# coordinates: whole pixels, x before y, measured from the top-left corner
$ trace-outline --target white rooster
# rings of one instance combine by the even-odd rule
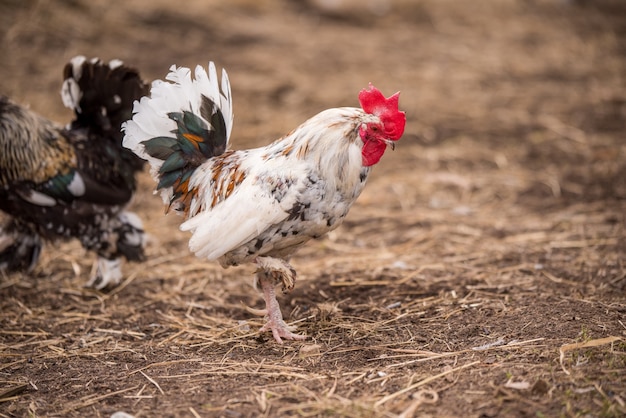
[[[233,119],[231,88],[225,70],[219,83],[215,65],[211,62],[207,70],[197,65],[193,79],[190,69],[171,67],[165,81],[157,80],[152,84],[151,95],[135,103],[133,119],[124,124],[125,135],[123,145],[148,161],[165,205],[185,216],[181,229],[192,233],[188,247],[199,257],[219,261],[224,268],[249,262],[257,265],[256,280],[264,293],[267,321],[260,331],[271,331],[276,341],[282,344],[282,339],[305,339],[284,322],[275,292],[278,283],[286,293],[295,286],[296,272],[288,262],[290,256],[312,238],[319,238],[339,226],[363,188],[372,166],[378,162],[385,150],[403,135],[406,114],[398,109],[399,92],[388,98],[371,85],[359,93],[361,108],[345,107],[326,110],[313,117],[287,135],[264,147],[246,150],[227,150]]]

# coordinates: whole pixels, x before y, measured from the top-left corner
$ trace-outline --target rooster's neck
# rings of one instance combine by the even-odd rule
[[[326,181],[326,186],[329,192],[339,192],[347,199],[354,199],[359,195],[370,171],[369,167],[363,166],[362,151],[363,143],[358,133],[360,127],[366,114],[360,109],[354,108],[338,108],[326,110],[311,118],[291,133],[274,144],[273,151],[302,160],[309,168]]]

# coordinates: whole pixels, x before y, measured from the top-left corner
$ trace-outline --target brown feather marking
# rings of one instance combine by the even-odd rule
[[[298,149],[296,156],[298,157],[296,158],[302,159],[306,158],[309,152],[309,144],[308,142],[304,144]]]
[[[178,178],[175,182],[172,187],[174,192],[183,194],[183,195],[187,193],[188,191],[188,187],[189,179],[185,180],[186,181],[181,181],[181,178]]]
[[[213,185],[212,192],[211,209],[219,203],[226,199],[233,193],[236,188],[245,178],[245,173],[240,170],[240,165],[237,161],[229,160],[228,162],[220,161],[220,164],[215,166],[213,170],[219,170],[218,174],[214,173],[212,178],[214,182]]]
[[[214,157],[215,161],[211,168],[213,174],[211,180],[214,184],[218,182],[224,168],[230,165],[231,157],[234,152],[233,150],[229,150],[218,156]]]
[[[218,182],[220,176],[224,165],[223,158],[216,163],[212,166],[212,173],[213,171],[212,181],[214,184]]]
[[[241,171],[239,171],[236,180],[237,185],[241,184],[245,178],[245,172]]]
[[[197,196],[197,189],[195,188],[189,189],[189,179],[182,181],[179,178],[172,186],[173,192],[180,193],[180,197],[175,200],[181,204],[182,204],[182,209],[187,216],[190,208],[191,201]],[[170,204],[166,209],[166,213],[168,213],[171,206]]]
[[[199,142],[203,142],[203,138],[197,135],[190,133],[185,133],[181,135],[184,137],[192,143],[197,150],[199,150]]]
[[[233,191],[235,186],[234,179],[231,179],[231,180],[228,184],[224,198],[228,198],[231,194]]]
[[[245,178],[245,174],[244,172],[239,170],[239,163],[234,169],[231,178],[231,180],[228,185],[226,192],[225,198],[227,198],[231,195],[234,190]]]
[[[293,150],[294,146],[293,144],[290,144],[280,153],[284,156],[289,156]]]
[[[183,202],[183,208],[185,216],[189,215],[189,212],[192,200],[195,198],[196,194],[196,189],[192,189],[185,195],[182,202]]]

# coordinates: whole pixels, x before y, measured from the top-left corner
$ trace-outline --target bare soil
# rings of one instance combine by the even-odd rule
[[[377,417],[617,417],[626,415],[626,5],[622,0],[476,0],[259,1],[71,0],[3,0],[0,4],[0,92],[57,121],[66,122],[72,117],[60,102],[61,69],[66,61],[78,54],[120,59],[139,68],[146,80],[164,77],[171,64],[194,66],[212,60],[230,71],[235,106],[234,149],[266,144],[325,108],[358,105],[356,93],[370,81],[388,95],[398,90],[408,119],[406,133],[395,151],[386,154],[342,227],[323,240],[312,242],[292,260],[300,275],[295,291],[280,298],[285,315],[309,340],[278,345],[270,336],[256,332],[263,322],[245,309],[262,307],[262,299],[252,285],[252,267],[224,270],[189,253],[177,216],[166,216],[146,172],[133,208],[144,220],[151,239],[146,263],[125,265],[126,280],[109,293],[84,289],[94,259],[75,242],[48,245],[35,272],[0,277],[0,417],[44,416],[107,417],[120,410],[138,417],[243,417],[306,416]]]

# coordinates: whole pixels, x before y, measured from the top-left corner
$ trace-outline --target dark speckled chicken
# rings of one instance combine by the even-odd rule
[[[144,235],[141,221],[135,214],[124,210],[133,196],[136,186],[135,174],[143,168],[143,161],[122,146],[121,124],[132,116],[133,102],[148,93],[149,89],[135,69],[125,66],[119,59],[109,62],[77,56],[64,67],[64,80],[61,94],[64,104],[75,111],[75,119],[65,127],[58,125],[0,95],[0,210],[9,216],[1,216],[5,221],[0,228],[0,271],[29,271],[36,265],[44,241],[77,238],[87,250],[96,252],[98,258],[87,286],[100,289],[118,284],[122,277],[121,259],[139,260],[143,258]]]

